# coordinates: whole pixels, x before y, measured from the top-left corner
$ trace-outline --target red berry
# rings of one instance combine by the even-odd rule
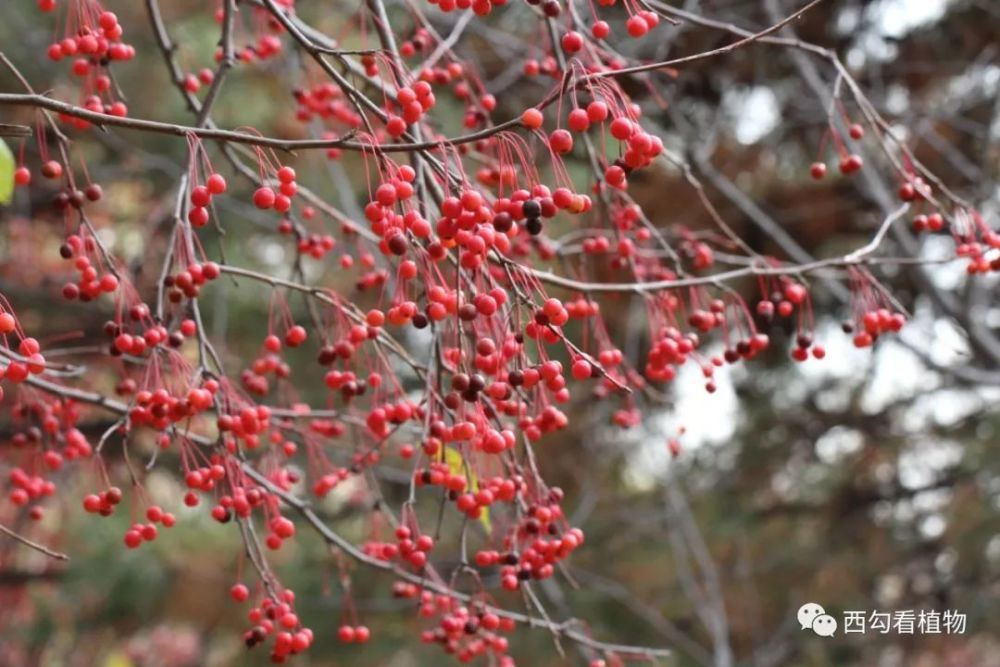
[[[403,118],[396,116],[390,116],[386,123],[386,132],[392,137],[397,138],[403,135],[406,130],[406,123]]]
[[[572,131],[580,133],[586,132],[590,125],[590,120],[586,111],[582,109],[574,109],[568,114],[567,124]]]
[[[533,130],[539,129],[542,125],[543,121],[543,117],[542,112],[535,108],[529,108],[522,113],[521,120],[522,124],[527,128]]]
[[[609,129],[612,136],[621,141],[629,139],[634,132],[634,125],[630,120],[624,117],[617,117],[612,122]]]
[[[285,342],[290,347],[297,347],[305,341],[307,337],[307,333],[304,327],[296,325],[291,327],[286,334]]]
[[[193,207],[189,212],[188,219],[193,227],[203,227],[209,222],[209,214],[207,209],[203,207]]]
[[[63,168],[61,164],[54,160],[49,160],[43,164],[40,171],[45,178],[50,179],[56,179],[62,176],[63,172]]]
[[[289,197],[283,194],[279,194],[275,196],[273,204],[274,210],[279,213],[286,213],[291,207],[291,201]]]
[[[206,186],[209,192],[213,195],[218,195],[224,193],[227,189],[227,183],[224,177],[218,173],[214,173],[206,180]]]
[[[588,361],[584,359],[579,359],[573,363],[571,370],[572,375],[574,379],[579,380],[589,379],[591,377],[593,368],[592,364]]]
[[[863,161],[861,157],[855,154],[851,154],[843,158],[840,163],[840,169],[841,173],[846,175],[854,173],[860,170],[863,165]]]
[[[253,202],[257,208],[264,209],[269,209],[274,205],[276,196],[273,190],[269,187],[264,186],[256,190],[253,196]]]
[[[243,583],[236,583],[230,590],[230,595],[233,600],[241,603],[246,601],[249,597],[249,590]]]
[[[572,136],[568,131],[561,129],[555,131],[550,135],[549,142],[550,146],[554,152],[562,154],[570,152],[573,146],[573,140]]]
[[[592,101],[587,107],[587,111],[588,119],[593,123],[597,123],[605,121],[609,114],[609,110],[607,104],[602,101]]]
[[[584,43],[583,38],[577,31],[570,31],[563,36],[561,40],[561,44],[564,51],[569,54],[577,53],[582,48]]]
[[[102,28],[109,31],[114,29],[118,24],[118,20],[115,14],[106,10],[99,16],[99,23]]]
[[[90,513],[96,513],[101,509],[102,503],[101,498],[95,494],[90,494],[85,497],[83,503],[84,510]]]
[[[343,625],[338,628],[338,639],[344,643],[351,643],[355,641],[356,635],[356,631],[354,627],[347,625]]]
[[[293,522],[288,519],[283,517],[278,517],[273,523],[273,528],[275,535],[282,539],[287,539],[292,537],[295,533],[295,526]]]
[[[637,38],[641,37],[649,31],[649,25],[644,17],[637,15],[630,17],[626,23],[626,29],[630,36]]]

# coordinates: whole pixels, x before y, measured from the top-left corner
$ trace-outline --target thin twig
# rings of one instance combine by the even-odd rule
[[[69,561],[69,556],[63,553],[52,550],[43,545],[33,541],[14,531],[0,523],[0,533],[1,533],[28,547],[54,559],[65,561]]]

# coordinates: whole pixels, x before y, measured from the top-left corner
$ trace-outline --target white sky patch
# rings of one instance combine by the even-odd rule
[[[882,342],[878,351],[873,360],[876,365],[875,372],[867,385],[861,401],[862,408],[871,415],[881,411],[892,402],[912,397],[914,388],[927,385],[924,368],[915,354],[906,348],[891,341],[887,340]]]
[[[858,27],[861,17],[858,7],[848,6],[843,9],[838,16],[836,26],[838,32],[842,35],[846,35],[854,32]]]
[[[945,366],[967,362],[971,355],[967,342],[963,334],[952,321],[944,319],[939,319],[934,322],[934,342],[929,349],[930,358],[937,364]]]
[[[677,391],[677,401],[673,410],[661,422],[661,430],[667,438],[675,436],[680,426],[686,430],[681,439],[682,446],[686,447],[709,443],[721,443],[733,436],[739,407],[731,378],[731,367],[716,368],[714,380],[718,390],[711,394],[704,389],[706,381],[698,364],[691,360],[683,367],[674,381]]]
[[[940,476],[942,471],[954,466],[961,460],[963,448],[959,444],[939,438],[928,439],[928,440],[911,442],[906,450],[899,455],[898,472],[899,479],[904,488],[911,489],[918,489],[927,486]],[[919,508],[925,510],[932,509],[925,504],[916,503]],[[929,503],[928,499],[921,502]]]
[[[847,53],[847,63],[852,68],[862,67],[869,58],[882,62],[890,61],[898,56],[898,48],[895,41],[904,37],[913,31],[934,23],[943,17],[951,0],[883,0],[870,5],[864,12],[864,29],[858,32],[856,47]],[[850,14],[844,22],[849,25],[852,19]]]
[[[111,246],[115,244],[118,237],[115,231],[112,227],[105,227],[96,230],[97,236],[101,243],[107,246]]]
[[[985,552],[988,559],[994,563],[1000,562],[1000,535],[997,535],[989,539]]]
[[[662,478],[671,461],[667,443],[670,438],[679,438],[682,454],[703,446],[723,443],[734,435],[740,407],[730,375],[732,367],[716,368],[714,381],[718,389],[711,395],[705,389],[705,379],[698,364],[692,359],[682,367],[669,389],[677,399],[673,408],[665,410],[651,419],[641,437],[642,443],[630,458],[625,474],[628,483],[637,488],[649,488]],[[685,434],[677,435],[683,426]],[[710,356],[719,350],[713,350]]]
[[[992,328],[996,328],[1000,327],[1000,308],[989,308],[985,314],[985,322],[988,327]]]
[[[875,348],[857,349],[836,323],[823,322],[816,333],[816,341],[827,349],[827,358],[797,364],[776,390],[772,401],[776,411],[794,408],[795,402],[812,391],[820,391],[817,400],[826,410],[845,406],[852,388],[863,382],[862,408],[875,415],[897,401],[910,401],[901,423],[905,430],[916,433],[934,424],[949,425],[984,408],[987,401],[1000,401],[1000,389],[982,388],[975,393],[942,388],[939,373],[927,367],[917,355],[895,339],[901,334],[905,341],[927,351],[935,362],[944,366],[965,363],[969,352],[962,334],[946,320],[935,318],[929,307],[921,307],[900,333],[885,338]],[[639,445],[630,457],[626,475],[629,483],[638,488],[649,488],[661,480],[672,461],[666,443],[682,426],[687,430],[680,438],[683,462],[686,453],[704,446],[723,444],[732,438],[741,413],[731,374],[746,372],[740,366],[719,368],[716,372],[717,393],[707,394],[699,365],[692,360],[682,368],[669,389],[677,399],[674,407],[655,416],[631,436],[631,442]],[[899,474],[906,486],[919,486],[933,474],[953,464],[957,445],[937,439],[926,443],[913,443],[915,454],[900,462]],[[859,450],[861,435],[846,425],[829,430],[816,441],[817,456],[823,465],[833,464]],[[810,471],[797,465],[789,478],[801,483]],[[897,475],[893,466],[884,469],[887,484]],[[820,389],[830,379],[839,380],[829,389]],[[928,524],[926,534],[932,534],[939,528]],[[780,474],[774,482],[781,486]]]
[[[983,85],[995,94],[1000,86],[1000,66],[992,65],[987,67],[983,77]],[[995,118],[990,129],[990,136],[993,138],[1000,136],[1000,119]],[[996,191],[1000,191],[999,187]]]
[[[884,36],[895,38],[899,38],[918,28],[942,19],[951,0],[883,0],[869,9],[873,22]]]
[[[888,337],[874,349],[856,350],[849,335],[843,334],[835,323],[825,323],[815,337],[827,350],[827,359],[796,364],[796,372],[775,396],[776,409],[832,377],[844,381],[819,399],[831,408],[848,399],[852,377],[866,384],[862,407],[875,414],[897,400],[905,400],[923,392],[928,400],[917,400],[905,419],[912,426],[917,412],[924,419],[948,424],[968,413],[970,398],[955,391],[939,391],[940,378],[909,349]],[[718,390],[710,395],[704,389],[705,380],[697,363],[687,363],[669,388],[677,400],[674,407],[653,418],[635,439],[642,442],[629,461],[628,481],[641,487],[656,484],[672,461],[665,443],[683,426],[687,432],[680,438],[683,452],[732,439],[741,410],[729,374],[743,369],[726,367],[718,369],[715,380]],[[850,6],[839,16],[837,29],[847,33],[865,26],[857,47],[847,53],[851,66],[860,66],[868,56],[894,58],[895,46],[886,39],[896,39],[942,19],[953,0],[881,0],[866,8],[864,18]],[[766,137],[781,121],[778,97],[765,85],[727,92],[724,103],[733,122],[736,140],[750,145]],[[954,326],[919,309],[902,333],[906,341],[928,351],[933,361],[943,366],[964,363],[969,353],[966,341]],[[856,451],[859,435],[848,428],[840,427],[823,435],[817,443],[819,459],[829,463]],[[936,285],[944,289],[955,289],[967,279],[963,263],[955,262],[929,267],[928,272]],[[953,452],[938,441],[934,444],[947,453],[925,457],[923,471],[911,463],[906,465],[906,482],[915,483],[926,477],[927,469],[939,469],[950,464]],[[921,257],[931,260],[951,255],[954,247],[950,239],[929,238],[921,246]],[[906,90],[893,90],[891,106],[906,107]],[[986,84],[1000,87],[1000,74],[994,73]],[[942,528],[937,525],[926,525],[925,534],[934,534]],[[1000,319],[1000,311],[989,315]]]
[[[866,61],[865,51],[857,47],[848,49],[846,56],[846,63],[849,68],[853,70],[857,70],[862,68]]]
[[[811,360],[796,365],[796,369],[800,375],[810,381],[811,386],[818,387],[831,377],[843,380],[854,377],[860,377],[870,361],[872,350],[855,348],[851,336],[842,332],[839,325],[825,320],[819,326],[815,336],[816,342],[825,348],[827,354],[824,360]]]
[[[818,438],[816,445],[817,457],[823,462],[829,464],[835,464],[862,447],[864,439],[862,434],[855,430],[844,426],[835,426]]]
[[[623,475],[626,485],[638,491],[646,491],[653,488],[665,475],[670,463],[670,458],[667,451],[666,440],[669,436],[659,428],[663,419],[655,418],[649,423],[649,428],[642,427],[639,433],[627,433],[621,440],[631,446],[637,444],[629,455]]]
[[[752,144],[758,141],[775,129],[780,121],[780,109],[777,97],[770,88],[759,86],[742,92],[732,94],[728,102],[730,113],[734,120],[736,137],[739,142],[746,145]]]
[[[920,533],[928,540],[939,538],[943,534],[947,524],[943,517],[938,514],[933,514],[924,518],[919,524]]]
[[[885,103],[886,109],[893,114],[903,114],[909,109],[910,99],[910,95],[909,91],[905,86],[899,85],[890,85],[888,88]]]
[[[255,245],[254,249],[257,256],[258,260],[272,268],[285,264],[286,253],[283,246],[276,241],[268,240]]]

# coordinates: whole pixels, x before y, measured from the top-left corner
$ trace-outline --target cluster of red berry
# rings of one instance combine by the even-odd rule
[[[302,625],[297,613],[294,612],[295,595],[293,591],[286,588],[279,593],[277,599],[268,596],[263,598],[260,604],[250,609],[246,618],[254,626],[244,633],[244,642],[249,649],[272,639],[271,660],[275,663],[284,663],[290,657],[305,651],[311,646],[315,635],[311,629]],[[242,603],[249,599],[249,590],[242,584],[237,584],[232,587],[230,594],[234,601]]]
[[[112,293],[118,289],[120,281],[117,275],[111,271],[109,267],[104,267],[105,272],[101,274],[101,269],[96,267],[88,255],[95,252],[95,243],[92,237],[83,238],[75,234],[68,237],[65,244],[61,247],[60,252],[65,259],[73,261],[74,267],[79,273],[79,279],[75,282],[69,282],[63,285],[62,294],[68,300],[74,300],[78,299],[83,302],[89,302],[97,299],[100,295]]]
[[[53,199],[68,226],[80,221],[59,251],[79,275],[61,288],[65,298],[86,303],[113,296],[116,316],[104,326],[109,355],[147,368],[140,382],[122,370],[115,391],[128,401],[123,420],[110,434],[149,427],[163,450],[178,443],[184,474],[184,506],[205,508],[219,524],[260,518],[266,548],[277,551],[296,536],[296,524],[281,513],[280,494],[304,481],[319,499],[378,463],[392,441],[403,460],[413,459],[412,493],[439,497],[443,507],[483,526],[486,537],[473,556],[475,567],[499,573],[499,589],[516,592],[528,582],[547,579],[584,541],[584,533],[566,520],[561,489],[549,487],[519,459],[519,449],[569,425],[564,407],[577,387],[603,399],[619,389],[671,381],[688,361],[698,365],[708,392],[714,392],[716,369],[761,355],[772,341],[756,327],[778,318],[798,320],[791,355],[797,361],[825,358],[826,350],[815,342],[812,301],[803,273],[772,267],[761,273],[761,296],[751,309],[738,294],[710,287],[653,290],[641,283],[701,275],[722,259],[726,244],[679,227],[672,246],[628,197],[629,177],[664,156],[663,141],[643,128],[641,110],[611,77],[600,76],[627,65],[602,46],[612,27],[594,13],[590,30],[568,30],[524,64],[524,73],[561,79],[559,91],[496,132],[482,131],[453,142],[436,132],[430,114],[446,94],[461,102],[465,129],[485,128],[498,103],[479,78],[425,27],[415,27],[396,55],[387,48],[337,57],[384,99],[358,101],[368,92],[310,80],[293,92],[297,122],[319,124],[324,138],[355,130],[370,181],[362,220],[351,221],[299,186],[296,168],[258,147],[252,204],[278,214],[277,232],[293,240],[298,256],[322,259],[336,249],[342,270],[359,269],[355,285],[368,305],[357,307],[328,290],[300,284],[297,288],[327,307],[324,324],[311,332],[296,322],[271,276],[257,276],[273,287],[271,313],[261,348],[235,381],[207,368],[208,342],[195,300],[224,270],[247,277],[253,272],[209,261],[192,230],[208,225],[215,199],[230,190],[192,131],[188,135],[190,161],[178,205],[179,222],[161,283],[155,316],[84,216],[104,193],[95,182],[77,190],[70,158],[51,159],[40,137],[41,176],[65,182]],[[373,538],[363,544],[362,553],[403,578],[427,577],[428,586],[397,580],[393,594],[417,601],[420,616],[437,621],[421,638],[466,662],[489,653],[496,664],[513,666],[505,636],[515,623],[491,604],[484,589],[468,601],[433,592],[435,537],[418,529],[415,514],[407,514],[388,541]],[[72,59],[72,73],[81,79],[84,109],[125,117],[126,106],[113,98],[108,65],[134,57],[116,17],[93,0],[69,0],[68,36],[48,47],[51,60]],[[19,394],[15,417],[39,422],[14,435],[14,445],[38,458],[11,470],[9,500],[25,507],[54,493],[46,473],[93,452],[76,424],[79,410],[71,400],[27,404]],[[595,267],[625,273],[643,295],[651,340],[641,373],[610,340],[601,306],[583,281],[561,298],[548,295],[528,263],[563,258],[569,273]],[[971,273],[1000,270],[1000,237],[973,214],[963,227],[936,207],[929,184],[916,173],[900,174],[899,198],[921,212],[911,220],[914,231],[952,233]],[[314,633],[300,623],[293,592],[265,579],[244,638],[248,647],[270,642],[272,661],[282,662],[312,645]],[[295,21],[294,0],[274,0],[287,14],[274,14],[270,1],[243,8],[253,22],[236,21],[234,32],[242,41],[251,22],[252,35],[235,54],[240,65],[282,54],[283,18]],[[855,318],[843,328],[863,348],[905,323],[868,276],[854,270]],[[0,307],[1,377],[17,385],[48,369],[37,340],[24,336],[9,307]],[[302,402],[284,409],[255,402],[299,400],[287,351],[313,345],[329,397],[323,419]],[[426,389],[417,397],[386,355],[403,349],[389,335],[410,328],[434,334],[434,364],[405,360]],[[123,535],[126,546],[134,549],[177,521],[156,504]],[[864,127],[850,123],[844,138],[830,125],[842,175],[857,173],[865,163],[845,142],[865,139]],[[661,17],[640,3],[626,3],[625,33],[639,39],[658,26]],[[554,232],[560,219],[593,212],[574,234],[584,256],[577,265]],[[123,501],[123,492],[109,485],[82,500],[85,511],[109,517]],[[594,173],[589,189],[575,185],[562,159],[586,148]],[[641,399],[623,396],[611,412],[611,423],[626,429],[642,422]],[[431,0],[444,12],[467,9],[484,16],[507,0]],[[184,75],[178,85],[193,96],[227,70],[204,68]],[[440,144],[440,152],[393,144],[415,156],[410,164],[396,163],[383,148],[396,140],[423,141]],[[366,643],[372,632],[354,618],[336,631],[343,643]],[[534,145],[550,153],[552,177],[547,183],[535,166]],[[547,20],[563,14],[560,0],[529,0]],[[198,338],[200,363],[194,370],[181,349],[189,338]],[[409,72],[402,60],[433,49],[436,55]],[[21,163],[13,175],[18,186],[29,186],[33,173]],[[248,586],[237,582],[229,593],[240,604],[251,599]],[[334,452],[325,445],[350,433],[353,449]],[[84,131],[90,122],[64,113],[62,121]],[[323,227],[331,218],[341,225],[342,243]],[[554,130],[543,130],[548,106],[556,107]],[[811,177],[826,178],[827,163],[813,163]],[[37,0],[42,11],[54,11],[57,0]],[[725,341],[719,353],[706,352],[715,337]],[[340,159],[346,146],[325,151],[330,160]],[[287,464],[300,453],[307,470]],[[135,484],[135,503],[143,505],[141,483]],[[225,22],[226,10],[219,5],[214,19]],[[268,479],[259,486],[247,474]]]
[[[291,208],[291,198],[297,193],[296,173],[294,169],[286,165],[278,168],[275,172],[275,176],[279,183],[277,194],[272,187],[268,185],[261,186],[253,193],[253,204],[260,209],[272,209],[279,213],[287,213]]]
[[[122,101],[113,99],[112,79],[106,70],[111,62],[123,62],[134,59],[136,52],[134,47],[122,41],[123,29],[114,13],[102,9],[99,3],[94,0],[73,0],[66,17],[67,27],[67,36],[51,44],[47,50],[47,57],[54,62],[72,58],[71,70],[74,75],[84,80],[85,84],[82,106],[88,110],[123,117],[127,116],[127,107]],[[60,121],[84,131],[90,127],[90,121],[65,114],[60,114]],[[42,11],[50,12],[56,10],[55,0],[41,0],[38,5]]]
[[[420,596],[419,615],[424,618],[437,618],[436,628],[421,631],[421,641],[428,644],[439,644],[446,654],[454,655],[457,660],[464,664],[470,663],[478,657],[489,655],[499,667],[513,667],[514,661],[508,654],[510,641],[499,633],[511,633],[516,626],[512,619],[500,616],[478,605],[471,608],[447,596],[437,595],[424,591]]]
[[[21,399],[11,409],[11,416],[16,429],[10,439],[13,464],[8,475],[10,486],[8,498],[15,507],[29,507],[28,518],[37,521],[43,517],[43,509],[41,503],[45,498],[53,496],[57,490],[56,481],[48,477],[63,469],[65,463],[89,458],[93,450],[85,435],[76,426],[81,412],[78,406],[69,401],[45,400],[30,401]],[[13,379],[9,374],[15,360],[7,368],[7,377],[17,384],[24,381],[18,377],[25,371],[19,364]],[[4,397],[0,390],[0,401]],[[4,377],[0,371],[0,380]]]
[[[341,90],[333,83],[319,83],[310,88],[294,90],[294,97],[297,104],[296,118],[303,123],[308,123],[316,118],[340,124],[347,127],[356,129],[362,126],[362,118],[345,98]],[[327,157],[335,158],[340,157],[339,151]]]

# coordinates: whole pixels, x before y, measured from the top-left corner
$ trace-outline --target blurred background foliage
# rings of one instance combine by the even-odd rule
[[[988,369],[982,351],[967,342],[968,320],[940,318],[906,267],[888,267],[879,274],[915,316],[906,336],[861,353],[837,329],[847,307],[824,297],[817,337],[828,346],[828,359],[799,367],[788,360],[780,330],[771,356],[724,375],[715,396],[705,395],[696,369],[674,382],[672,406],[627,432],[608,427],[608,406],[581,401],[570,410],[571,428],[542,440],[537,453],[548,480],[565,488],[572,522],[586,528],[587,542],[566,572],[573,584],[542,588],[550,613],[584,618],[596,636],[624,643],[675,646],[670,665],[850,665],[987,667],[1000,665],[1000,484],[998,385],[961,369]],[[237,531],[214,527],[204,511],[180,507],[179,460],[166,456],[144,485],[181,520],[154,543],[129,552],[120,543],[130,517],[95,518],[80,511],[79,500],[97,484],[96,467],[66,478],[32,534],[72,556],[66,566],[0,540],[0,664],[124,667],[263,664],[267,655],[242,649],[243,612],[226,594],[244,569]],[[807,94],[793,60],[773,47],[757,46],[686,68],[673,80],[656,79],[669,107],[652,115],[670,146],[693,158],[723,216],[759,250],[777,251],[725,187],[734,183],[808,250],[821,256],[863,244],[881,217],[872,193],[838,178],[812,184],[807,175],[827,122],[820,102]],[[837,48],[879,108],[909,133],[912,146],[929,168],[996,217],[1000,7],[991,0],[846,0],[822,4],[795,28],[801,38]],[[413,606],[390,598],[390,579],[355,566],[305,530],[272,559],[318,641],[298,665],[439,665],[447,661],[437,648],[422,647]],[[140,290],[153,290],[185,147],[173,137],[98,131],[75,143],[107,197],[93,218],[116,252],[134,265]],[[100,327],[111,313],[64,303],[57,294],[68,273],[57,251],[64,229],[41,182],[1,211],[0,290],[14,303],[29,332],[75,332],[69,342],[85,345],[101,340]],[[274,136],[305,137],[287,90],[315,75],[293,58],[234,74],[214,115],[222,127],[252,126]],[[115,73],[133,116],[183,122],[190,119],[154,44],[142,2],[109,2],[139,54]],[[957,609],[968,615],[968,630],[961,636],[865,633],[824,639],[799,631],[794,611],[809,600],[833,610]],[[208,255],[224,252],[228,262],[287,276],[295,247],[274,233],[276,221],[252,208],[239,190],[218,202],[225,237],[206,227],[201,237]],[[516,114],[548,87],[510,73],[530,44],[492,39],[492,31],[524,29],[525,14],[512,5],[471,31],[457,49],[477,62],[487,88],[499,94],[498,120]],[[258,351],[267,329],[269,295],[254,284],[222,280],[202,297],[210,330],[236,374]],[[27,0],[4,5],[0,46],[38,90],[62,96],[69,90],[43,56],[53,28]],[[666,168],[633,180],[632,193],[660,226],[705,229],[711,224],[681,173]],[[210,62],[218,31],[202,1],[177,0],[161,4],[182,65],[193,72]],[[335,199],[355,218],[364,199],[361,157],[326,164],[300,155],[295,161],[302,182]],[[321,507],[340,532],[362,542],[374,530],[369,493],[360,481],[338,489]],[[362,46],[354,3],[301,1],[301,15],[351,46]],[[294,382],[273,389],[281,397],[321,405],[328,399],[310,349],[290,356]],[[562,658],[546,632],[521,629],[510,640],[519,665],[576,664],[572,646]],[[770,24],[766,1],[686,2],[690,10],[753,29]],[[641,57],[694,53],[728,42],[724,33],[695,27],[674,33]],[[378,295],[354,293],[353,274],[328,260],[304,265],[309,280],[335,287],[366,308]],[[334,631],[351,604],[375,636],[365,647],[337,645]],[[642,325],[631,301],[602,303],[616,340]],[[960,272],[946,266],[929,272],[930,283],[971,300]],[[989,301],[969,316],[997,328],[996,283]],[[89,382],[109,392],[127,370],[109,366]],[[110,475],[124,483],[120,442],[106,454]],[[149,436],[130,439],[130,455],[140,460],[152,452]],[[445,130],[458,131],[462,107],[447,100]],[[4,108],[4,122],[35,123],[28,111]],[[406,481],[409,472],[399,459],[386,462],[387,476]],[[949,240],[929,239],[921,252],[933,259]],[[388,480],[390,501],[405,497],[406,487]],[[0,515],[9,525],[26,526],[6,505]],[[96,436],[108,426],[97,415],[85,428]],[[350,601],[340,581],[343,571],[352,576]],[[444,30],[454,21],[425,8]],[[443,539],[455,539],[456,525],[445,520]],[[297,318],[306,316],[302,301],[288,302]],[[5,72],[1,90],[19,90]],[[391,6],[405,33],[406,12]],[[315,231],[335,226],[318,216]],[[666,445],[674,437],[681,446],[674,456]]]

